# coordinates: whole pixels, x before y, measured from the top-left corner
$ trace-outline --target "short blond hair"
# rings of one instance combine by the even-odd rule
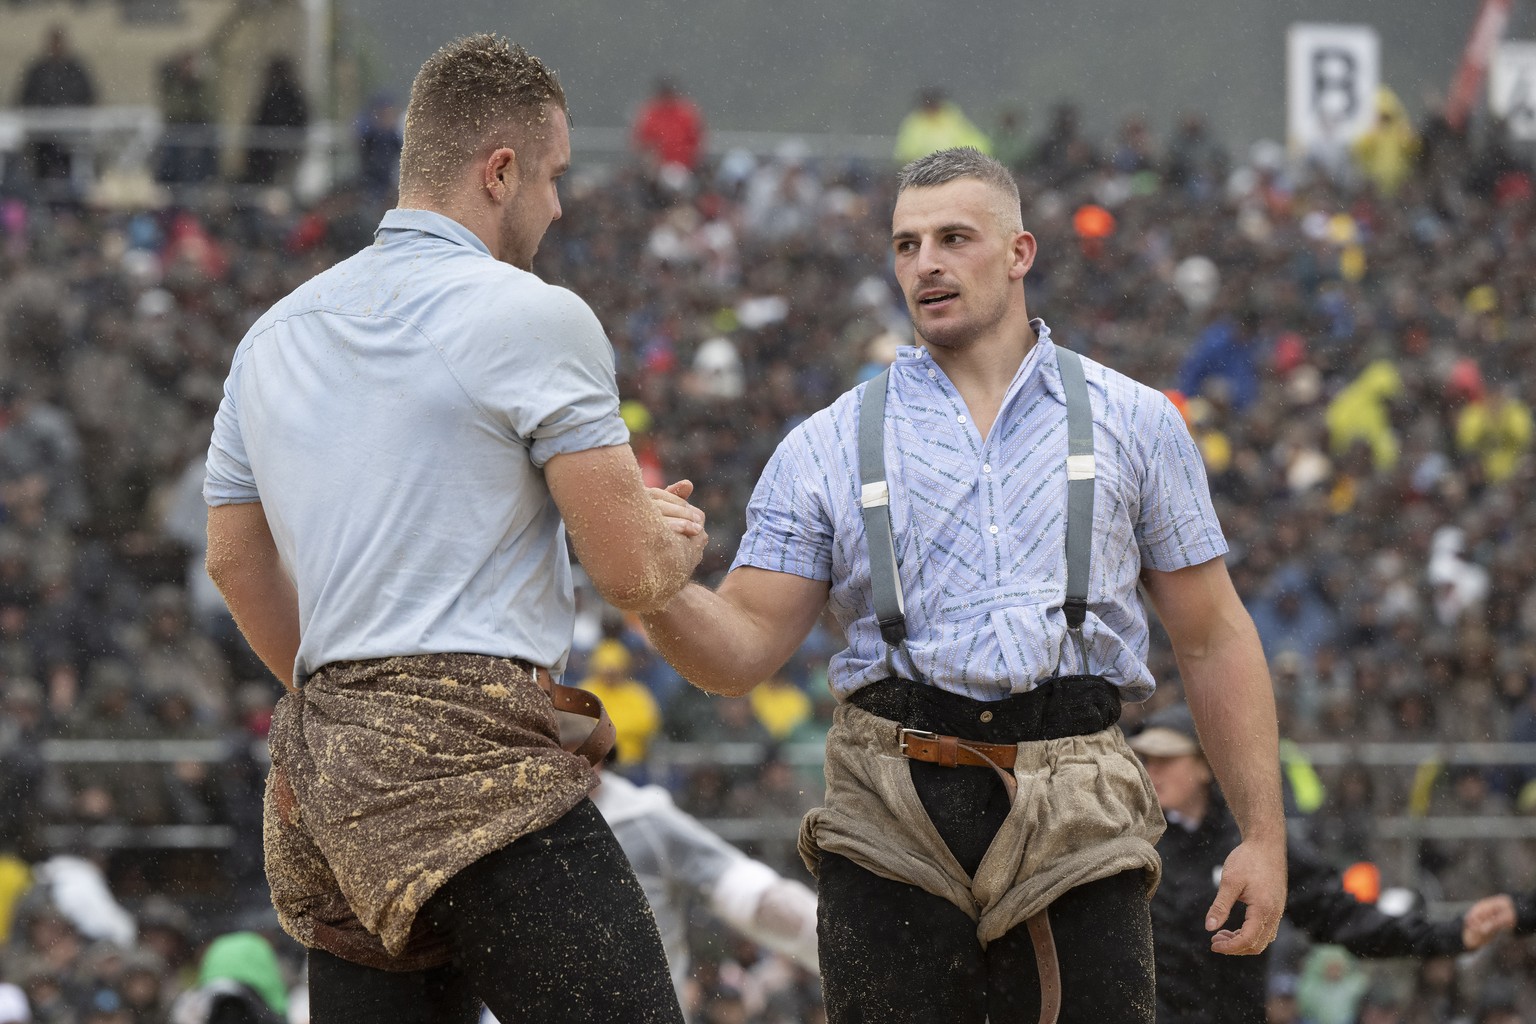
[[[897,176],[897,196],[909,188],[937,187],[961,179],[979,180],[997,192],[1001,201],[999,211],[1011,225],[1022,226],[1021,201],[1017,182],[1007,167],[997,160],[972,147],[958,147],[938,151],[915,160],[902,167]]]
[[[551,104],[566,114],[566,97],[552,69],[519,45],[495,34],[486,33],[460,38],[442,47],[425,62],[413,81],[406,115],[400,164],[400,191],[424,193],[437,200],[446,199],[462,167],[488,146],[520,141],[537,134]]]

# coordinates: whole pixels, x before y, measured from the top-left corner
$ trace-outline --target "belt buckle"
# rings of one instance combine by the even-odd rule
[[[937,740],[938,734],[934,731],[914,729],[900,727],[898,731],[898,747],[900,754],[906,755],[908,746],[907,737],[914,736],[922,739]]]

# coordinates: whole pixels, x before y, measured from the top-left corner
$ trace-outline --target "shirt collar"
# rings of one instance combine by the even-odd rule
[[[1059,401],[1065,402],[1054,355],[1054,347],[1049,326],[1040,317],[1030,320],[1030,325],[1037,335],[1037,341],[1023,360],[1009,388],[1009,396],[1040,367],[1048,367],[1050,372],[1044,374],[1043,381],[1046,391]],[[895,365],[917,367],[932,363],[932,357],[927,347],[915,345],[898,347]]]
[[[1030,321],[1030,326],[1037,334],[1037,342],[1023,361],[1021,370],[1037,362],[1037,355],[1043,349],[1048,350],[1052,347],[1050,329],[1041,318],[1035,318]],[[913,364],[931,361],[931,355],[925,346],[913,345],[905,345],[897,348],[896,364]]]
[[[385,213],[375,233],[376,241],[383,241],[382,235],[388,232],[414,231],[442,238],[455,243],[470,246],[489,256],[490,252],[485,243],[460,222],[437,212],[421,209],[393,208]]]

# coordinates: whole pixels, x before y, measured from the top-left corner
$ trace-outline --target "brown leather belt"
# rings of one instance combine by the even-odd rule
[[[1017,751],[1016,745],[985,743],[932,732],[901,727],[898,731],[898,744],[900,752],[910,759],[952,767],[961,765],[992,768],[999,777],[1012,800],[1016,792],[1016,781],[1012,774]]]
[[[907,758],[952,767],[959,765],[1013,769],[1017,750],[1016,745],[984,743],[936,733],[930,731],[901,728],[899,734],[901,751]]]
[[[572,744],[562,744],[562,748],[584,758],[594,767],[601,764],[616,740],[616,730],[604,706],[597,696],[587,691],[554,682],[546,668],[534,665],[523,659],[511,659],[521,668],[530,675],[539,687],[549,696],[556,711],[571,713],[594,719],[595,725],[588,735],[580,741]]]

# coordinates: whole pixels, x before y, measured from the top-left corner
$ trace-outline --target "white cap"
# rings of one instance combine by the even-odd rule
[[[16,984],[0,983],[0,1024],[29,1024],[32,1020],[29,1003],[23,991]]]

